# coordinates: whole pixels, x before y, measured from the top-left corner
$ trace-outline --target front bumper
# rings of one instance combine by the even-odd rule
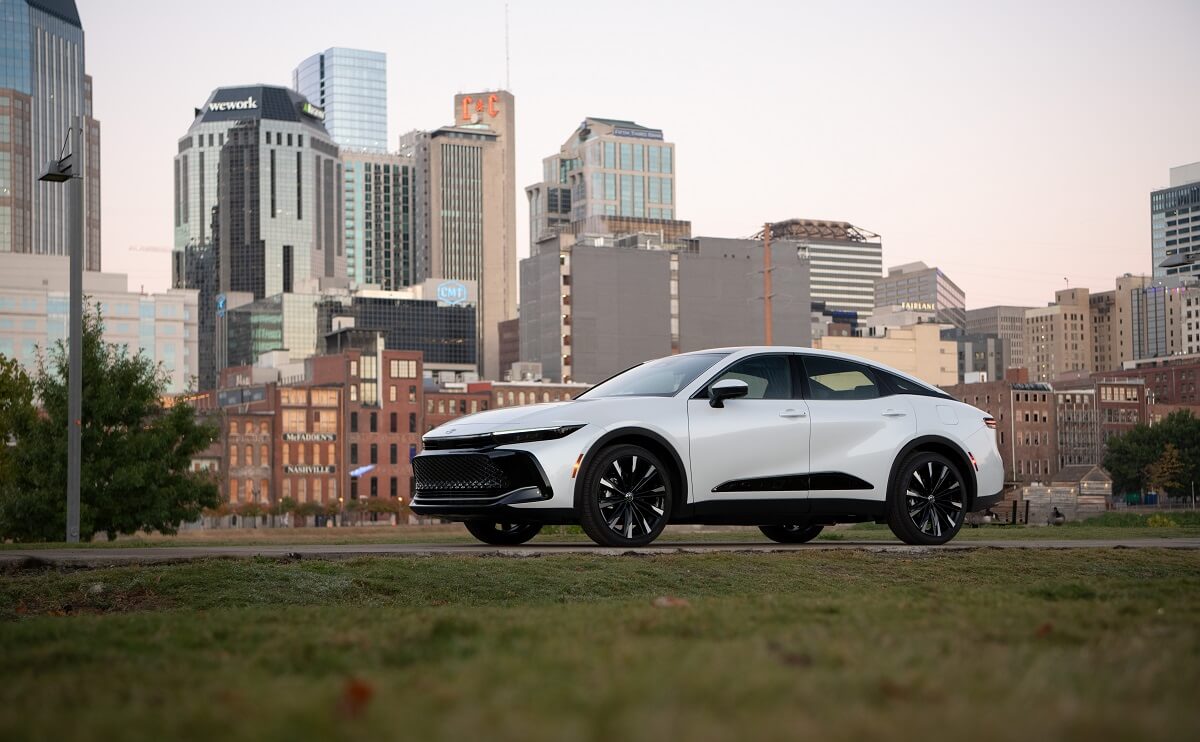
[[[498,522],[570,523],[574,521],[573,512],[570,508],[540,507],[516,507],[536,503],[545,503],[553,498],[553,489],[538,459],[530,451],[499,448],[456,450],[430,450],[413,458],[412,463],[416,491],[410,507],[417,514],[455,520],[487,520]]]

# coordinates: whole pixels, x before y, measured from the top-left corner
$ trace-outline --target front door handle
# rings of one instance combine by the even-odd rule
[[[779,413],[779,416],[785,418],[800,418],[807,417],[808,412],[801,410],[791,409],[787,409]]]
[[[903,417],[907,415],[906,411],[891,409],[887,409],[882,412],[882,415],[886,417]]]

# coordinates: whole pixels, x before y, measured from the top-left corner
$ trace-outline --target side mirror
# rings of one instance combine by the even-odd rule
[[[709,405],[714,408],[723,408],[725,400],[748,396],[749,392],[748,384],[744,381],[736,379],[724,379],[713,384],[709,389]]]

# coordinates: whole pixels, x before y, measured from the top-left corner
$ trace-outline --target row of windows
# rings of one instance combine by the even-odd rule
[[[355,433],[359,432],[359,413],[353,410],[350,414],[350,432]],[[373,433],[377,433],[378,421],[376,412],[370,412],[368,418],[368,432]],[[398,433],[398,413],[392,411],[389,416],[389,432],[394,433]],[[417,426],[416,413],[409,413],[408,418],[408,424],[409,432],[413,433],[417,432]]]
[[[359,447],[357,443],[351,443],[349,449],[349,462],[351,466],[359,464]],[[389,445],[389,464],[396,465],[399,463],[399,446],[395,442]],[[378,444],[372,443],[368,445],[369,459],[366,463],[373,464],[378,464]],[[409,444],[408,461],[410,461],[416,456],[417,448],[415,444]]]

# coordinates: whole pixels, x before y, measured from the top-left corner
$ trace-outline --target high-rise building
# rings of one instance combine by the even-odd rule
[[[645,127],[631,121],[587,117],[554,155],[544,158],[542,182],[526,187],[529,204],[531,247],[569,224],[600,216],[617,216],[653,220],[673,220],[676,214],[675,163],[674,144],[665,141],[661,130]]]
[[[964,335],[952,330],[942,330],[942,339],[956,341],[958,352],[958,383],[1002,380],[1006,370],[1012,366],[1009,341],[993,335]]]
[[[1186,276],[1173,276],[1166,279],[1155,279],[1149,276],[1127,274],[1117,278],[1115,290],[1092,295],[1090,299],[1095,371],[1100,372],[1122,368],[1126,362],[1150,358],[1173,356],[1189,352],[1187,321],[1187,302],[1200,299],[1200,284]]]
[[[71,201],[69,187],[38,181],[48,161],[60,159],[77,115],[82,121],[82,152],[75,153],[76,165],[84,176],[84,269],[98,271],[101,267],[100,232],[100,124],[92,116],[92,79],[86,74],[84,32],[74,0],[0,0],[0,252],[69,255]]]
[[[168,378],[168,392],[179,393],[192,388],[198,372],[197,291],[172,289],[155,295],[130,290],[126,275],[88,271],[83,274],[83,288],[89,302],[100,306],[104,323],[104,341],[126,347],[131,354],[142,353],[153,362],[160,363]],[[0,356],[16,359],[31,371],[55,344],[68,339],[69,289],[69,259],[65,256],[49,256],[22,254],[0,254]]]
[[[386,53],[346,48],[331,48],[306,58],[293,71],[293,88],[314,105],[323,110],[325,126],[334,142],[343,150],[382,153],[387,151],[387,108]]]
[[[898,306],[919,310],[932,311],[937,322],[951,325],[964,331],[966,323],[965,294],[941,269],[928,267],[924,262],[915,262],[890,268],[887,275],[876,280],[874,287],[874,302],[876,307]]]
[[[573,243],[564,232],[556,247],[553,240],[542,240],[535,254],[521,262],[522,292],[519,337],[522,360],[541,364],[544,378],[593,384],[646,359],[706,348],[761,343],[765,342],[762,263],[763,247],[761,241],[700,237],[664,244],[644,241],[645,233],[614,237],[582,235]],[[808,346],[811,340],[811,304],[808,285],[808,264],[794,243],[778,241],[773,252],[773,341],[779,344]]]
[[[785,239],[797,243],[808,259],[811,267],[812,301],[823,302],[827,311],[856,311],[859,320],[869,318],[875,305],[874,284],[882,275],[882,245],[880,236],[845,222],[794,219],[772,225],[774,239]]]
[[[201,379],[212,380],[224,365],[225,311],[239,303],[292,292],[310,292],[347,285],[344,246],[342,166],[338,150],[323,127],[320,111],[294,91],[273,86],[219,87],[197,113],[186,135],[180,139],[174,162],[174,286],[202,290],[201,312],[215,315],[212,355],[201,353]],[[204,268],[189,265],[189,259],[204,260],[216,277],[216,285],[204,291]]]
[[[414,222],[417,196],[416,169],[413,157],[405,155],[343,151],[345,211],[345,246],[348,280],[353,283],[376,286],[388,290],[398,289],[419,283],[415,250]]]
[[[1055,302],[1045,307],[1028,309],[1025,313],[1025,367],[1030,370],[1030,380],[1037,382],[1048,382],[1066,374],[1086,374],[1093,371],[1094,355],[1092,340],[1089,292],[1086,288],[1057,290]]]
[[[476,282],[478,289],[478,350],[481,373],[487,378],[501,378],[499,324],[516,316],[517,286],[514,98],[508,91],[485,91],[480,93],[460,94],[454,97],[454,124],[429,132],[412,132],[401,139],[401,152],[412,157],[417,169],[416,242],[414,261],[420,279],[447,279]]]
[[[1170,169],[1170,187],[1151,192],[1152,244],[1152,272],[1155,279],[1184,275],[1200,275],[1200,161]],[[1187,265],[1163,269],[1160,265],[1169,258],[1181,255],[1194,257],[1197,261]]]
[[[966,315],[966,333],[972,336],[996,336],[1007,342],[1008,347],[1009,368],[1025,368],[1024,347],[1024,330],[1025,312],[1029,307],[999,305],[967,310]]]

